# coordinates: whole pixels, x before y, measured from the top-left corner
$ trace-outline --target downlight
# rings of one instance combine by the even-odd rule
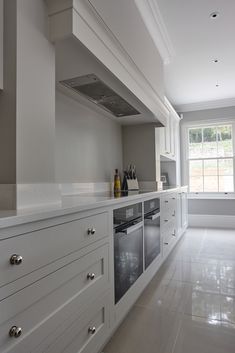
[[[218,18],[219,14],[219,12],[213,12],[210,14],[210,18],[213,19],[213,20]]]

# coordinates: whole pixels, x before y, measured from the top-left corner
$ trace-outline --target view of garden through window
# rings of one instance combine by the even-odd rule
[[[232,125],[224,125],[222,126],[215,126],[192,128],[188,129],[189,147],[188,153],[189,159],[189,182],[190,192],[234,192],[233,163],[233,154],[232,131]]]

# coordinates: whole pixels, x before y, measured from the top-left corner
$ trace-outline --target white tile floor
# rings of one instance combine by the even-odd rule
[[[188,229],[181,241],[146,289],[124,321],[105,348],[103,353],[235,353],[235,230],[201,229]]]

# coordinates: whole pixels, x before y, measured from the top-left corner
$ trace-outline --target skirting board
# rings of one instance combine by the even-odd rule
[[[193,214],[189,214],[188,217],[189,223],[189,227],[199,227],[214,228],[218,228],[225,229],[223,228],[235,229],[235,215],[207,215]]]

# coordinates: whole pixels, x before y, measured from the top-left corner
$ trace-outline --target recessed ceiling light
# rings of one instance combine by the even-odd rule
[[[214,19],[218,18],[219,14],[219,12],[212,12],[210,15],[211,20],[212,19]]]

